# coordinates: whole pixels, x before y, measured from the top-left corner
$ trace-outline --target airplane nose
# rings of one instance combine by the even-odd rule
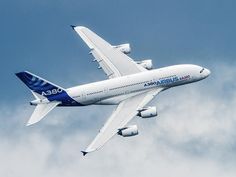
[[[206,73],[208,77],[211,73],[212,72],[208,69],[206,69]]]
[[[211,71],[209,69],[205,69],[205,74],[204,74],[207,78],[211,73]]]

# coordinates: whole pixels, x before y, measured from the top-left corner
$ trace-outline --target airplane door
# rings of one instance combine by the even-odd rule
[[[108,88],[104,88],[103,93],[104,91],[104,96],[106,97],[108,93],[109,89]]]
[[[82,95],[82,100],[85,101],[86,101],[86,94],[83,90]]]

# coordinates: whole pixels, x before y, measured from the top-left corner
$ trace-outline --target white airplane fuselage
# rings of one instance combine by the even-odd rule
[[[191,64],[186,64],[170,66],[157,69],[153,69],[152,60],[148,59],[139,61],[135,61],[126,54],[130,53],[131,49],[129,44],[112,45],[84,26],[72,26],[73,30],[79,35],[88,46],[94,58],[94,61],[98,62],[99,66],[110,79],[72,87],[66,89],[36,75],[28,71],[22,71],[14,74],[30,89],[36,100],[30,101],[31,105],[36,105],[35,109],[27,123],[28,126],[36,123],[43,119],[48,113],[58,106],[76,106],[99,105],[118,105],[97,135],[87,148],[81,152],[85,155],[100,148],[116,134],[126,137],[138,135],[138,130],[137,125],[126,125],[136,116],[144,118],[149,118],[157,116],[157,110],[155,106],[150,106],[146,107],[159,93],[169,88],[191,83],[204,79],[210,75],[210,71],[203,67]]]
[[[64,105],[62,104],[58,106],[84,106],[94,104],[106,105],[110,105],[117,104],[126,99],[135,95],[139,94],[148,90],[159,88],[163,88],[163,90],[173,87],[194,82],[201,80],[207,77],[210,73],[210,71],[200,66],[194,65],[187,64],[183,65],[176,65],[148,71],[130,75],[106,80],[83,85],[73,87],[66,89],[67,94],[75,101],[70,104]]]

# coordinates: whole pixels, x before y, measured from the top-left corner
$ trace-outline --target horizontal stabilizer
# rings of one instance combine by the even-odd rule
[[[38,122],[42,119],[53,109],[59,104],[61,103],[59,102],[51,102],[43,104],[38,104],[35,109],[32,115],[27,124],[27,126],[34,124]]]
[[[33,95],[36,99],[41,100],[45,99],[46,97],[43,96],[31,90],[31,91]]]

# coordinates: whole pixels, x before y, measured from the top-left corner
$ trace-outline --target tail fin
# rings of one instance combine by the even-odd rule
[[[49,101],[51,101],[55,100],[55,96],[60,94],[65,93],[65,89],[44,79],[27,71],[23,71],[23,72],[16,73],[16,75],[21,81],[25,83],[30,90],[31,90],[35,97],[40,97],[40,95],[47,98],[48,98]],[[38,93],[39,95],[37,95]]]

